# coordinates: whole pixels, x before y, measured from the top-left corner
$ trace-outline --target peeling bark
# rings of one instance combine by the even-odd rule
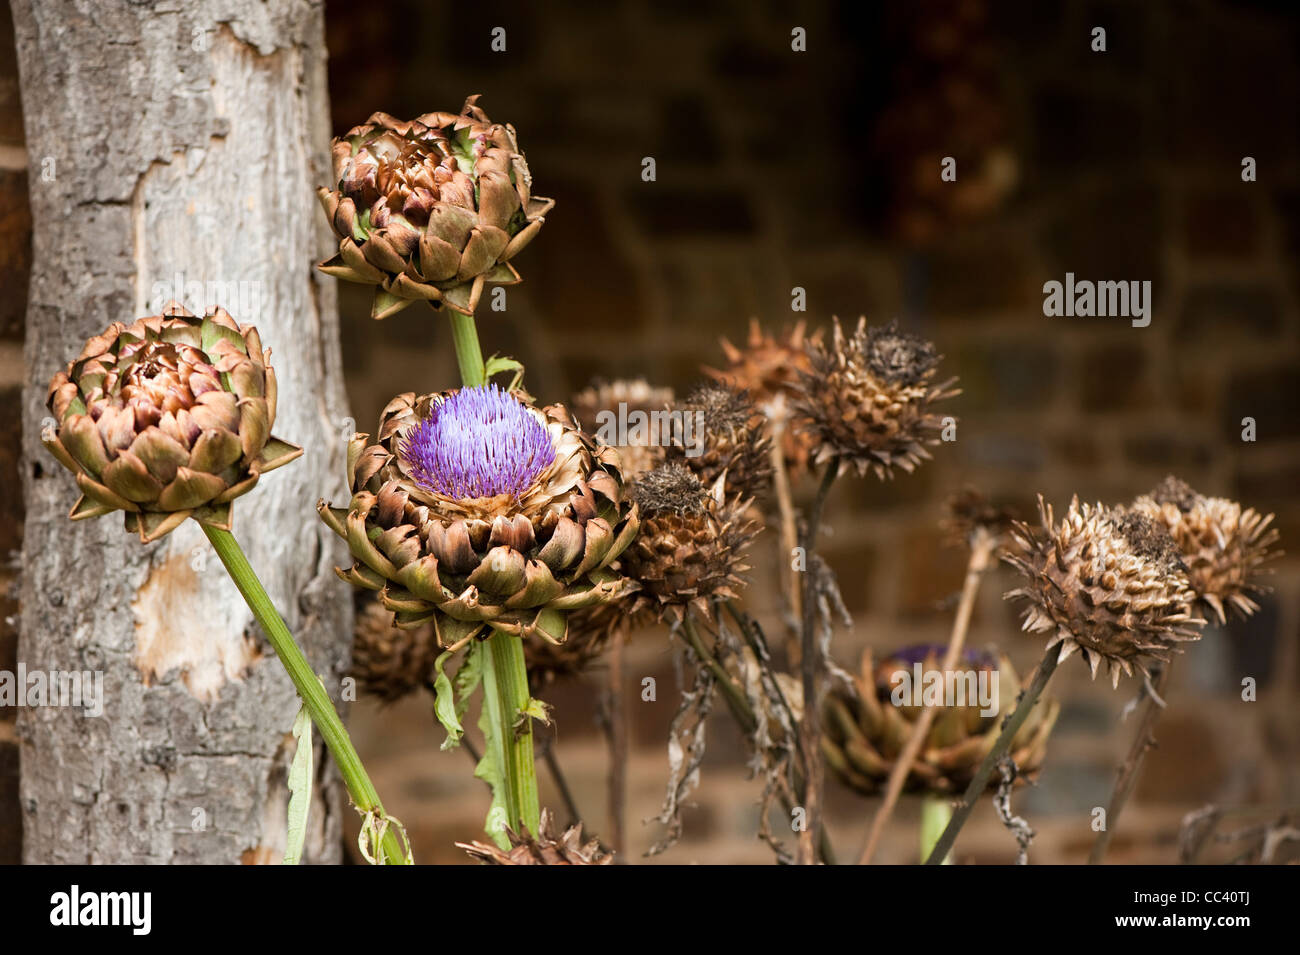
[[[234,505],[234,531],[314,667],[335,696],[350,647],[351,597],[330,571],[342,554],[313,511],[317,497],[342,490],[344,401],[334,291],[312,268],[329,250],[313,189],[327,178],[328,124],[322,4],[303,0],[13,0],[35,227],[23,402],[26,520],[19,657],[30,670],[98,670],[103,672],[104,716],[94,719],[67,707],[29,707],[19,711],[25,860],[30,863],[228,863],[279,860],[285,837],[286,774],[297,695],[197,525],[186,524],[159,543],[143,546],[123,530],[119,515],[73,524],[64,519],[76,487],[39,444],[49,377],[108,323],[154,313],[166,298],[177,297],[195,313],[219,302],[241,322],[254,322],[273,352],[281,393],[276,433],[307,448],[303,459],[270,475]],[[317,739],[318,765],[328,766],[328,784],[316,788],[304,861],[339,861],[342,801],[336,773]],[[190,287],[173,290],[178,273]]]

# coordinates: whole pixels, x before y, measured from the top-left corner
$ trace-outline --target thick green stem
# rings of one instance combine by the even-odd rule
[[[485,384],[484,363],[476,329],[475,318],[471,315],[467,315],[448,309],[459,370],[464,386],[480,386]]]
[[[501,791],[496,794],[506,813],[506,824],[518,833],[524,828],[536,837],[539,833],[540,806],[534,756],[532,722],[526,712],[530,699],[522,638],[495,630],[487,642],[483,674],[485,716],[491,728],[487,736],[488,756],[496,765]]]
[[[539,830],[540,812],[531,720],[525,713],[530,700],[522,640],[509,634],[494,632],[485,655],[483,676],[485,713],[492,726],[489,757],[496,763],[503,792],[497,794],[506,811],[508,825],[516,831],[523,827],[536,836]],[[463,386],[482,386],[485,382],[485,368],[473,316],[449,310],[450,322]]]
[[[338,766],[353,802],[361,812],[383,817],[383,806],[340,719],[323,687],[311,668],[248,562],[240,546],[231,533],[203,523],[203,529],[213,547],[281,661],[326,745]],[[382,844],[382,860],[387,864],[404,864],[406,860],[396,832],[391,826],[386,829]]]
[[[947,796],[925,795],[922,802],[920,828],[920,860],[928,859],[936,843],[953,816],[951,804]],[[951,864],[951,852],[943,860],[943,864]]]
[[[1036,670],[1030,685],[1019,695],[1017,708],[1003,721],[1001,733],[982,762],[937,843],[925,861],[926,866],[941,864],[947,857],[960,830],[968,818],[981,795],[985,792],[996,765],[1009,750],[1012,740],[1029,715],[1059,662],[1059,645],[1051,645],[1047,650]]]

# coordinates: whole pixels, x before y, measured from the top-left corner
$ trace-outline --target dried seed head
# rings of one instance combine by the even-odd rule
[[[811,370],[807,349],[808,342],[820,343],[822,336],[820,329],[810,337],[806,336],[806,327],[803,320],[775,336],[764,332],[757,320],[752,320],[744,347],[738,348],[725,338],[720,341],[727,364],[721,369],[704,367],[706,374],[739,390],[747,391],[758,409],[767,419],[769,436],[780,431],[781,447],[788,470],[798,472],[805,469],[812,451],[811,437],[790,426],[791,405],[798,394],[798,372]]]
[[[659,516],[668,513],[679,515],[698,515],[706,512],[710,498],[708,491],[695,473],[679,463],[666,463],[648,473],[632,490],[632,496],[644,515]]]
[[[666,460],[683,464],[692,470],[705,486],[711,487],[722,477],[726,495],[752,499],[759,499],[767,492],[772,473],[769,439],[766,434],[765,420],[746,393],[722,384],[710,383],[701,386],[673,407],[673,442],[666,450]]]
[[[351,672],[363,692],[387,702],[393,702],[427,685],[439,650],[435,629],[430,622],[411,629],[400,629],[395,626],[392,612],[374,600],[369,600],[357,614],[354,629],[353,659]]]
[[[1135,667],[1146,674],[1152,661],[1167,660],[1179,642],[1200,639],[1199,627],[1206,622],[1192,614],[1195,597],[1176,546],[1165,529],[1143,514],[1082,504],[1075,498],[1060,525],[1039,496],[1041,527],[1035,530],[1018,521],[1012,531],[1021,553],[1005,557],[1028,579],[1025,585],[1004,595],[1027,601],[1023,630],[1051,633],[1048,646],[1061,643],[1060,660],[1079,650],[1093,673],[1105,662],[1116,686],[1121,671],[1130,675]]]
[[[583,431],[603,441],[605,435],[605,424],[609,421],[629,420],[627,443],[615,445],[622,462],[624,479],[630,482],[661,463],[664,457],[664,448],[649,428],[638,430],[631,426],[632,418],[644,415],[646,420],[653,421],[652,415],[666,411],[676,398],[672,389],[652,386],[643,378],[594,383],[573,396],[570,408]],[[620,411],[627,416],[620,419]]]
[[[901,387],[913,386],[925,381],[931,376],[939,361],[939,357],[933,344],[917,336],[899,330],[895,320],[887,326],[869,328],[867,332],[866,358],[868,366],[875,377],[883,382]]]
[[[950,677],[941,670],[945,647],[923,645],[904,648],[875,662],[870,649],[863,656],[860,671],[851,685],[837,684],[827,693],[823,707],[823,751],[832,774],[846,785],[868,796],[881,793],[896,761],[927,705],[941,706],[904,786],[910,791],[944,794],[964,791],[987,751],[1000,732],[1003,718],[1014,709],[1021,682],[1008,657],[968,649]],[[1060,707],[1055,700],[1041,700],[1013,738],[1010,753],[1020,771],[1032,779],[1045,758],[1047,741]],[[932,701],[923,690],[929,681],[964,695],[960,703],[936,694]],[[996,690],[996,699],[979,699],[981,680],[987,694]],[[921,664],[922,686],[915,686],[916,666]],[[937,675],[944,674],[944,684],[938,683]],[[991,678],[997,673],[996,689]]]
[[[512,848],[504,851],[495,845],[479,842],[455,844],[474,858],[488,865],[611,865],[615,856],[601,848],[599,840],[594,838],[584,843],[581,823],[566,829],[558,838],[554,834],[554,818],[548,809],[542,809],[537,838],[526,832],[522,835],[506,830]]]
[[[1254,597],[1270,590],[1257,580],[1263,574],[1262,565],[1281,553],[1271,549],[1279,537],[1276,529],[1270,527],[1274,515],[1264,517],[1232,500],[1202,496],[1179,479],[1169,476],[1148,495],[1139,496],[1131,506],[1131,511],[1148,517],[1167,530],[1179,552],[1192,588],[1221,624],[1226,622],[1226,610],[1247,618],[1260,608]]]
[[[941,523],[942,529],[952,538],[962,544],[967,544],[978,529],[982,530],[1001,542],[1008,536],[1016,519],[1015,510],[1009,506],[993,503],[986,495],[972,488],[965,488],[951,495],[945,503],[949,514]]]
[[[871,470],[881,479],[892,476],[895,466],[909,472],[930,455],[926,446],[937,444],[943,420],[931,410],[936,402],[959,394],[953,378],[939,385],[932,384],[939,358],[931,343],[898,329],[896,322],[882,328],[869,328],[861,318],[853,334],[846,336],[836,318],[830,344],[809,343],[810,370],[801,372],[795,409],[804,431],[813,437],[817,465],[839,456],[843,468],[851,466],[861,475]]]
[[[633,615],[653,615],[663,619],[676,619],[688,605],[707,617],[712,615],[712,601],[735,598],[745,582],[744,575],[749,571],[743,552],[754,535],[753,525],[742,518],[747,502],[723,501],[720,482],[709,492],[688,468],[670,462],[643,476],[632,492],[642,518],[641,531],[620,559],[620,569],[641,587],[631,599]]]

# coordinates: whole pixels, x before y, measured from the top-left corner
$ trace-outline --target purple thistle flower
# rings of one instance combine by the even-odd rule
[[[518,399],[494,385],[462,388],[432,407],[428,415],[404,437],[399,450],[416,482],[431,491],[460,500],[508,494],[516,498],[527,490],[539,474],[556,459],[548,430]]]

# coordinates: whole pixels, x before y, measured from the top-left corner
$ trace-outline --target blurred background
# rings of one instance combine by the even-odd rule
[[[558,201],[539,237],[515,262],[525,281],[508,289],[506,311],[479,310],[483,349],[521,358],[532,394],[561,401],[593,379],[638,376],[685,391],[720,357],[719,336],[741,342],[752,317],[774,332],[796,320],[893,319],[934,340],[945,357],[939,374],[960,376],[959,437],[911,476],[841,480],[829,507],[823,552],[836,571],[855,626],[835,635],[836,660],[854,670],[862,648],[946,641],[967,555],[945,543],[939,524],[948,494],[971,485],[1032,515],[1034,496],[1125,502],[1173,472],[1199,490],[1277,514],[1283,548],[1300,555],[1300,269],[1300,31],[1290,3],[923,0],[886,4],[688,0],[459,4],[371,0],[362,19],[349,4],[326,0],[334,133],[341,134],[378,108],[401,117],[456,108],[472,92],[492,118],[516,126],[539,193]],[[1300,564],[1289,556],[1275,563],[1274,592],[1251,621],[1209,630],[1178,666],[1158,742],[1112,844],[1110,861],[1175,862],[1182,816],[1206,804],[1276,808],[1300,804]],[[357,744],[391,810],[407,824],[421,862],[465,862],[453,841],[478,838],[489,800],[463,752],[441,752],[427,696],[384,707],[363,701],[351,713]],[[1064,707],[1037,787],[1018,792],[1014,805],[1038,831],[1032,862],[1082,862],[1092,841],[1090,810],[1104,804],[1133,728],[1118,721],[1137,684],[1090,683],[1083,665],[1067,666],[1051,684]],[[369,319],[370,289],[339,283],[349,392],[358,430],[371,431],[393,394],[449,387],[457,372],[444,318],[416,307],[380,323]],[[26,261],[26,176],[10,34],[0,38],[0,487],[13,488]],[[666,730],[677,702],[674,650],[664,631],[642,631],[628,647],[629,862],[654,842],[667,773]],[[759,782],[747,778],[745,746],[723,711],[710,720],[708,754],[681,841],[662,862],[769,862],[772,853],[755,838]],[[555,749],[589,830],[605,829],[604,673],[598,670],[547,691],[557,715]],[[1155,308],[1149,328],[1118,318],[1044,318],[1043,282],[1077,279],[1151,281]],[[1000,644],[1027,673],[1042,651],[1000,597],[1014,578],[998,569],[983,585],[969,644]],[[856,856],[875,803],[828,782],[828,824],[842,857]],[[1016,847],[986,804],[962,833],[958,861],[1011,862]],[[773,534],[760,537],[747,602],[773,635],[781,629]],[[904,797],[877,860],[915,862],[917,802]],[[0,862],[16,836],[2,805],[17,798],[7,714],[0,710]],[[0,500],[0,550],[17,547],[14,499]],[[643,677],[658,679],[658,702],[640,702]],[[543,767],[543,802],[564,812]],[[939,181],[943,157],[956,159],[957,181]],[[1241,702],[1243,678],[1258,681],[1258,701]],[[1258,180],[1242,182],[1243,157],[1254,158]],[[793,289],[806,292],[806,312],[792,312]],[[1255,441],[1242,441],[1243,417],[1256,421]],[[1105,29],[1105,52],[1092,51],[1094,27]],[[505,52],[493,51],[493,28],[504,28]],[[806,51],[791,49],[794,29],[805,30]],[[14,642],[0,631],[0,668]],[[655,181],[642,180],[644,159],[654,158]]]

